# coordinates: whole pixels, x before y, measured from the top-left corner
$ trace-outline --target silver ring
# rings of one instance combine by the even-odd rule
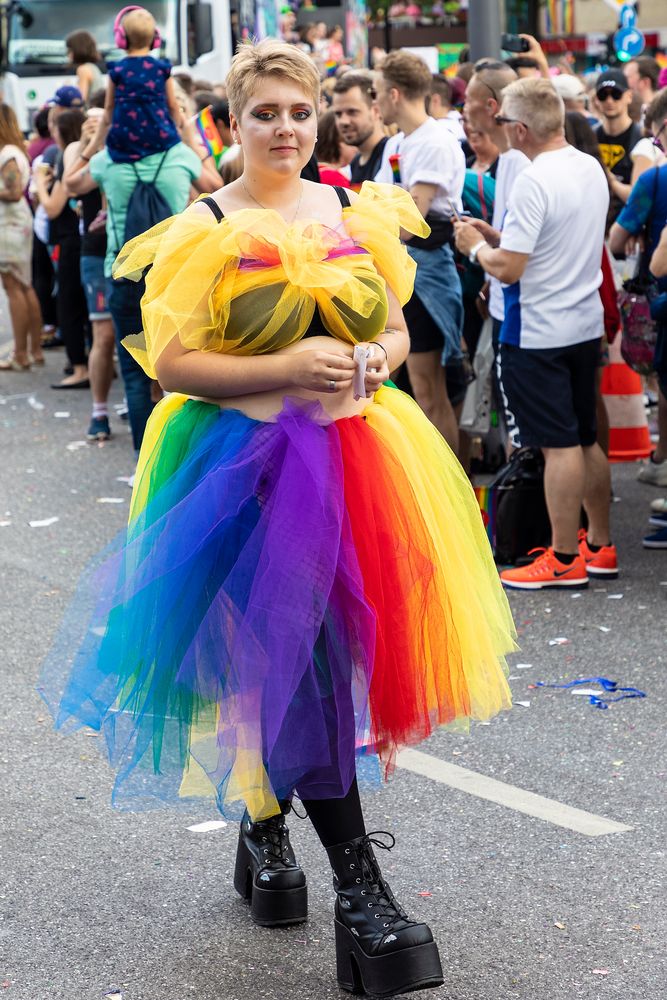
[[[330,392],[334,392],[336,387],[335,381],[333,380],[329,380],[328,384],[328,388]]]

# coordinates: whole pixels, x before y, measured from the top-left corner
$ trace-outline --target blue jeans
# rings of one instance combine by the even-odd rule
[[[145,289],[144,281],[135,282],[124,279],[119,280],[109,279],[107,301],[113,322],[121,371],[129,413],[129,419],[135,451],[139,453],[145,430],[146,424],[154,406],[151,397],[151,381],[143,370],[120,342],[127,336],[139,333],[142,328],[142,320],[140,302]]]

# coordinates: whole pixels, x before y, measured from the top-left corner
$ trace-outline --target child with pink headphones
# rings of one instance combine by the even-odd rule
[[[109,155],[114,162],[134,162],[152,154],[164,152],[181,141],[177,128],[184,124],[184,117],[177,101],[173,82],[170,77],[171,65],[169,61],[151,56],[152,50],[159,50],[162,40],[154,19],[148,10],[137,6],[127,6],[120,11],[114,22],[114,39],[118,48],[127,50],[127,56],[119,61],[109,64],[109,82],[107,88],[103,124],[97,138],[97,145],[101,148],[105,138]]]

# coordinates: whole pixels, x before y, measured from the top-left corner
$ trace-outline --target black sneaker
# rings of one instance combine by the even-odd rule
[[[89,441],[106,441],[112,437],[108,417],[92,417],[86,436]]]

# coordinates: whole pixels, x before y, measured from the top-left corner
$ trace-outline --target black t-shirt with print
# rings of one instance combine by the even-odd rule
[[[633,168],[633,164],[630,154],[642,136],[641,128],[633,122],[630,127],[620,134],[613,137],[604,131],[603,125],[599,125],[595,130],[601,157],[603,163],[616,178],[625,184],[630,183]],[[623,203],[615,195],[612,199],[609,219],[614,220],[623,207]]]
[[[389,138],[383,137],[375,146],[367,162],[363,166],[360,162],[361,154],[357,154],[350,163],[350,183],[353,190],[359,190],[364,181],[368,180],[373,181],[380,168],[382,162],[383,150]]]

